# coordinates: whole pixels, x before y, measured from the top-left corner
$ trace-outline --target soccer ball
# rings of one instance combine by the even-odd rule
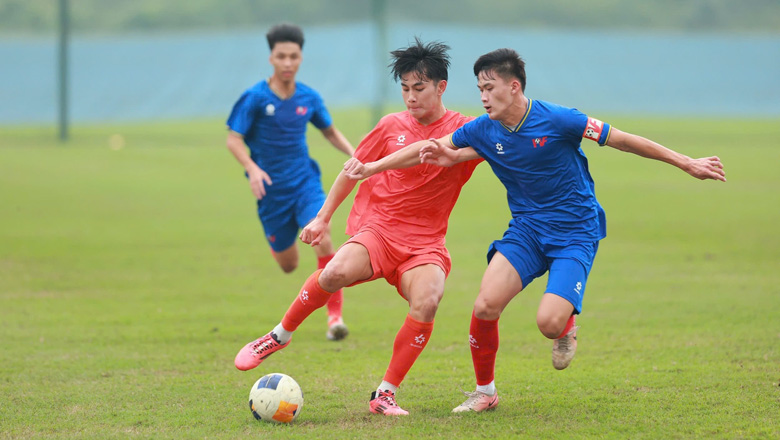
[[[297,417],[303,407],[303,392],[297,382],[289,376],[281,373],[272,373],[262,377],[255,382],[250,391],[249,398],[249,407],[254,417],[258,420],[277,423],[290,423]]]

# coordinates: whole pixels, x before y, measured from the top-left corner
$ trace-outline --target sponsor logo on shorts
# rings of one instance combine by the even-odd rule
[[[575,286],[574,290],[580,297],[582,294],[582,284],[581,282],[577,282]]]

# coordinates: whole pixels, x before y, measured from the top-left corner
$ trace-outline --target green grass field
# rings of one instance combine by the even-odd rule
[[[249,373],[235,370],[232,357],[243,344],[274,327],[314,266],[313,254],[304,248],[300,270],[285,276],[271,260],[242,171],[224,147],[224,121],[73,128],[68,144],[59,145],[54,128],[0,128],[0,438],[288,438],[292,439],[481,438],[780,438],[780,171],[780,120],[688,120],[604,118],[622,129],[652,138],[690,156],[719,155],[726,166],[728,182],[700,182],[669,166],[589,143],[585,145],[599,198],[608,216],[608,237],[603,241],[588,285],[576,359],[566,371],[554,371],[550,359],[551,343],[536,330],[535,313],[546,279],[537,280],[513,301],[502,316],[496,381],[502,400],[495,412],[455,416],[450,411],[474,385],[467,338],[470,312],[485,265],[485,250],[490,241],[500,237],[508,221],[504,190],[484,164],[467,184],[451,218],[448,240],[454,263],[431,341],[399,391],[399,403],[412,414],[404,419],[369,415],[366,401],[387,367],[394,337],[407,311],[406,303],[382,280],[345,291],[345,317],[352,333],[343,343],[325,341],[325,311],[319,311],[297,331],[292,345]],[[271,372],[286,372],[301,384],[307,401],[293,425],[279,426],[255,422],[247,407],[248,389],[259,376]],[[312,154],[320,161],[327,189],[345,159],[311,132]],[[334,113],[337,124],[356,145],[369,124],[365,112]],[[334,241],[342,243],[347,206],[342,206],[333,222]]]

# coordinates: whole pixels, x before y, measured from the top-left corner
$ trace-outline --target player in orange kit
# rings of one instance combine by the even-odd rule
[[[348,178],[350,163],[377,163],[380,168],[359,187],[348,219],[347,234],[351,236],[324,268],[313,273],[304,284],[278,326],[264,336],[247,344],[236,356],[235,366],[242,370],[253,369],[273,353],[287,346],[295,330],[313,311],[326,304],[331,293],[346,287],[384,277],[409,304],[409,312],[395,339],[391,360],[382,382],[372,394],[368,407],[372,413],[388,415],[408,415],[395,401],[396,390],[430,339],[436,312],[444,291],[445,280],[451,268],[451,258],[444,244],[448,219],[462,188],[482,159],[464,162],[449,168],[422,164],[410,168],[378,172],[398,166],[398,162],[419,161],[416,150],[410,147],[408,155],[397,155],[385,164],[380,160],[414,142],[440,137],[452,132],[473,118],[446,109],[441,100],[447,85],[449,61],[448,46],[437,42],[424,44],[418,39],[407,48],[393,51],[392,73],[396,81],[400,80],[406,111],[386,115],[359,145],[354,156],[336,179],[321,210],[313,221],[302,230],[301,240],[315,246],[327,234],[332,214],[351,192],[357,182]]]

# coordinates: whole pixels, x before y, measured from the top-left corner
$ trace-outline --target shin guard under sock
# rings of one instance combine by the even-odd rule
[[[294,300],[285,314],[281,322],[284,328],[289,331],[295,331],[302,322],[312,313],[319,308],[325,305],[332,294],[326,291],[319,285],[318,280],[320,273],[323,271],[320,269],[313,273],[305,282],[299,294]]]
[[[494,320],[486,320],[478,319],[473,312],[472,315],[469,339],[477,385],[487,385],[494,381],[495,363],[496,356],[499,346],[499,340],[498,319]]]
[[[388,368],[384,377],[384,380],[398,387],[428,342],[432,333],[434,322],[419,322],[407,314],[406,320],[397,334],[394,344],[392,357]]]

